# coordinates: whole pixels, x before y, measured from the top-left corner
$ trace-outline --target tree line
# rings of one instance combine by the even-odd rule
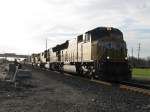
[[[150,56],[146,58],[139,58],[139,59],[135,57],[130,57],[128,58],[129,60],[130,65],[134,68],[150,68]]]

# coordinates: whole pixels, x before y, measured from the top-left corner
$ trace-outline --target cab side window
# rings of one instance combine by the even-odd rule
[[[63,50],[62,52],[62,57],[63,55]]]
[[[83,35],[79,35],[77,38],[78,42],[79,43],[83,41]]]
[[[86,33],[85,36],[85,42],[89,42],[90,40],[90,34]]]

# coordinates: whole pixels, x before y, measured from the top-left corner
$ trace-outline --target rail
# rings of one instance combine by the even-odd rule
[[[120,83],[120,84],[129,85],[127,86],[132,86],[136,87],[150,90],[150,85],[143,84],[141,83],[137,83],[129,81],[123,81],[121,82]]]

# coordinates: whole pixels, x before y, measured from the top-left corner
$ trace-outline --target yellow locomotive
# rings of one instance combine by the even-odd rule
[[[127,50],[126,43],[123,38],[123,33],[118,29],[111,27],[98,27],[83,34],[78,36],[75,38],[71,40],[67,40],[65,43],[58,45],[43,52],[44,58],[42,55],[35,55],[31,57],[38,59],[38,56],[40,56],[39,58],[41,63],[39,64],[43,65],[44,64],[46,68],[48,68],[54,70],[63,71],[74,72],[78,74],[83,75],[87,77],[94,77],[103,79],[108,80],[118,81],[119,80],[127,80],[131,78],[131,72],[130,67],[128,63],[127,56]]]

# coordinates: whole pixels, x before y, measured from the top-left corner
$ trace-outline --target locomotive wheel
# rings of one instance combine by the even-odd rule
[[[89,77],[91,80],[95,79],[95,77],[92,71],[89,75]]]
[[[64,70],[63,65],[60,65],[59,68],[59,72],[63,74],[64,72]]]
[[[84,72],[82,68],[80,68],[79,71],[79,75],[84,75],[84,73],[82,72]]]
[[[93,79],[94,78],[93,67],[90,66],[86,68],[89,70],[86,72],[86,77],[90,79]]]
[[[82,68],[83,67],[78,67],[77,72],[77,74],[83,76],[84,73],[82,72],[84,72]]]
[[[93,75],[94,73],[93,78],[95,79],[99,79],[99,75],[96,75],[94,72]]]

